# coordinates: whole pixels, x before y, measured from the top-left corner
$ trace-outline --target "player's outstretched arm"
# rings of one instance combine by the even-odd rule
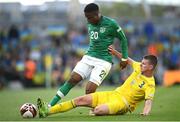
[[[143,112],[140,114],[145,116],[149,115],[152,107],[152,100],[145,100],[145,103],[143,111]]]
[[[120,26],[117,31],[117,37],[120,41],[121,43],[120,47],[121,45],[121,50],[122,56],[120,64],[120,68],[122,69],[126,68],[126,67],[128,63],[127,58],[128,60],[128,46],[127,39],[122,29],[121,28]]]
[[[121,60],[122,58],[122,53],[118,52],[116,49],[115,50],[111,44],[108,48],[109,53],[110,53],[115,56]],[[130,65],[132,65],[133,61],[134,60],[128,57],[127,59],[127,63]]]

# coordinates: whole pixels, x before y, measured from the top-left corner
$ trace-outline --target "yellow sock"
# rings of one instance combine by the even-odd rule
[[[69,100],[71,101],[63,102],[54,106],[50,108],[49,109],[49,114],[61,113],[62,112],[68,111],[76,107],[74,103],[74,100]]]

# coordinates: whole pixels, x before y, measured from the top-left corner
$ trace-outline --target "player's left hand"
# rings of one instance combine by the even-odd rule
[[[122,69],[126,68],[126,67],[128,63],[127,59],[126,61],[121,61],[120,64],[120,69]]]

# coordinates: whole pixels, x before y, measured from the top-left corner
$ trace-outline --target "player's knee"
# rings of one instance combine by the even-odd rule
[[[103,107],[96,107],[94,110],[94,114],[97,115],[107,115],[108,113],[107,109],[106,109]]]
[[[75,73],[72,73],[70,79],[69,78],[68,82],[75,85],[80,82],[78,81],[81,81],[82,79],[82,78],[79,74]]]
[[[96,90],[89,88],[91,89],[86,89],[86,94],[94,93],[95,91]]]
[[[75,104],[78,106],[82,106],[89,105],[87,106],[91,105],[91,101],[86,97],[82,96],[80,97],[78,97],[74,99]]]
[[[88,82],[86,86],[86,94],[94,93],[96,90],[98,86],[97,84],[96,86],[96,84],[92,82]]]

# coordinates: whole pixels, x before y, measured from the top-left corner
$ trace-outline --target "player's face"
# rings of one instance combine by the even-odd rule
[[[140,68],[141,66],[141,72],[143,73],[147,71],[151,71],[153,66],[150,64],[149,60],[143,59],[141,62]]]
[[[100,18],[99,15],[100,17],[99,12],[85,12],[85,16],[88,22],[93,24],[97,24],[99,22]]]

